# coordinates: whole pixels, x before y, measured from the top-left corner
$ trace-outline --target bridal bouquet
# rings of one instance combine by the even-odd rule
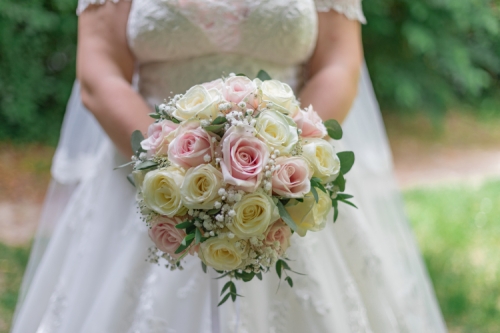
[[[289,285],[293,286],[292,278],[286,273],[292,271],[286,260],[286,252],[293,232],[305,237],[307,231],[319,231],[325,227],[330,210],[334,208],[334,221],[338,216],[338,201],[353,205],[348,199],[353,197],[343,193],[346,182],[344,176],[354,164],[354,153],[348,152],[336,153],[328,138],[338,139],[342,137],[341,126],[334,120],[322,121],[311,106],[302,110],[292,90],[287,84],[272,79],[262,70],[254,81],[243,75],[234,75],[192,87],[184,94],[177,95],[155,108],[156,112],[150,115],[156,121],[149,127],[146,140],[138,130],[132,135],[133,171],[128,179],[138,188],[138,203],[145,222],[149,227],[149,234],[156,247],[150,250],[150,260],[157,263],[163,257],[171,269],[182,268],[181,259],[188,255],[196,255],[201,259],[203,271],[211,267],[223,276],[232,278],[223,288],[221,295],[225,294],[219,305],[238,296],[233,279],[249,281],[256,277],[262,280],[262,274],[274,266],[280,279],[284,276]]]

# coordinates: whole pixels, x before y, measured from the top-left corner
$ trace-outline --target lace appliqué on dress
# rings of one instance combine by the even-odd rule
[[[114,3],[117,3],[121,0],[79,0],[78,2],[78,6],[76,12],[77,15],[80,15],[88,6],[95,5],[103,5],[107,2],[110,1]],[[125,1],[132,1],[130,0],[122,0]]]
[[[315,0],[316,8],[318,12],[326,12],[330,10],[334,10],[344,15],[351,20],[356,20],[364,24],[366,23],[366,19],[363,13],[362,9],[361,0]]]

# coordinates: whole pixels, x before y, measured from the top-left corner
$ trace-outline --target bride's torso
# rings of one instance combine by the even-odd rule
[[[300,75],[299,68],[310,56],[314,49],[317,33],[317,15],[314,0],[134,0],[131,7],[127,29],[127,35],[130,47],[138,62],[138,86],[140,92],[150,104],[157,103],[173,93],[183,92],[195,84],[214,79],[232,72],[253,76],[261,69],[265,70],[273,77],[287,82],[295,86]]]

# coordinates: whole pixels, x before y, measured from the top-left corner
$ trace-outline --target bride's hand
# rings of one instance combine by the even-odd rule
[[[347,19],[345,16],[334,11],[318,14],[318,38],[315,51],[308,65],[309,78],[300,95],[302,107],[306,107],[311,104],[324,120],[332,118],[342,122],[347,115],[357,94],[357,89],[361,66],[363,62],[363,54],[361,40],[361,31],[359,22]]]
[[[138,128],[144,133],[152,120],[148,117],[149,108],[140,95],[134,91],[131,85],[135,62],[127,43],[126,32],[127,21],[131,2],[127,1],[121,1],[115,4],[110,1],[103,5],[91,6],[80,15],[78,25],[77,76],[81,84],[81,93],[83,104],[91,111],[117,147],[126,157],[130,157],[132,153],[129,142],[131,133]]]

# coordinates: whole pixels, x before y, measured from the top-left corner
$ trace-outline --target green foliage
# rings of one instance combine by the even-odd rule
[[[475,103],[494,94],[500,87],[500,11],[498,0],[373,0],[362,2],[368,23],[363,30],[365,54],[377,95],[384,109],[389,108],[404,110],[411,109],[426,110],[434,114],[454,104],[464,102]]]
[[[498,241],[500,235],[500,180],[488,182],[482,186],[465,185],[444,187],[433,189],[418,189],[409,191],[405,195],[406,207],[432,280],[441,309],[451,332],[491,333],[500,331],[500,249]]]
[[[0,140],[56,142],[67,100],[71,90],[75,74],[75,51],[77,20],[75,14],[76,0],[2,0],[0,4]]]

